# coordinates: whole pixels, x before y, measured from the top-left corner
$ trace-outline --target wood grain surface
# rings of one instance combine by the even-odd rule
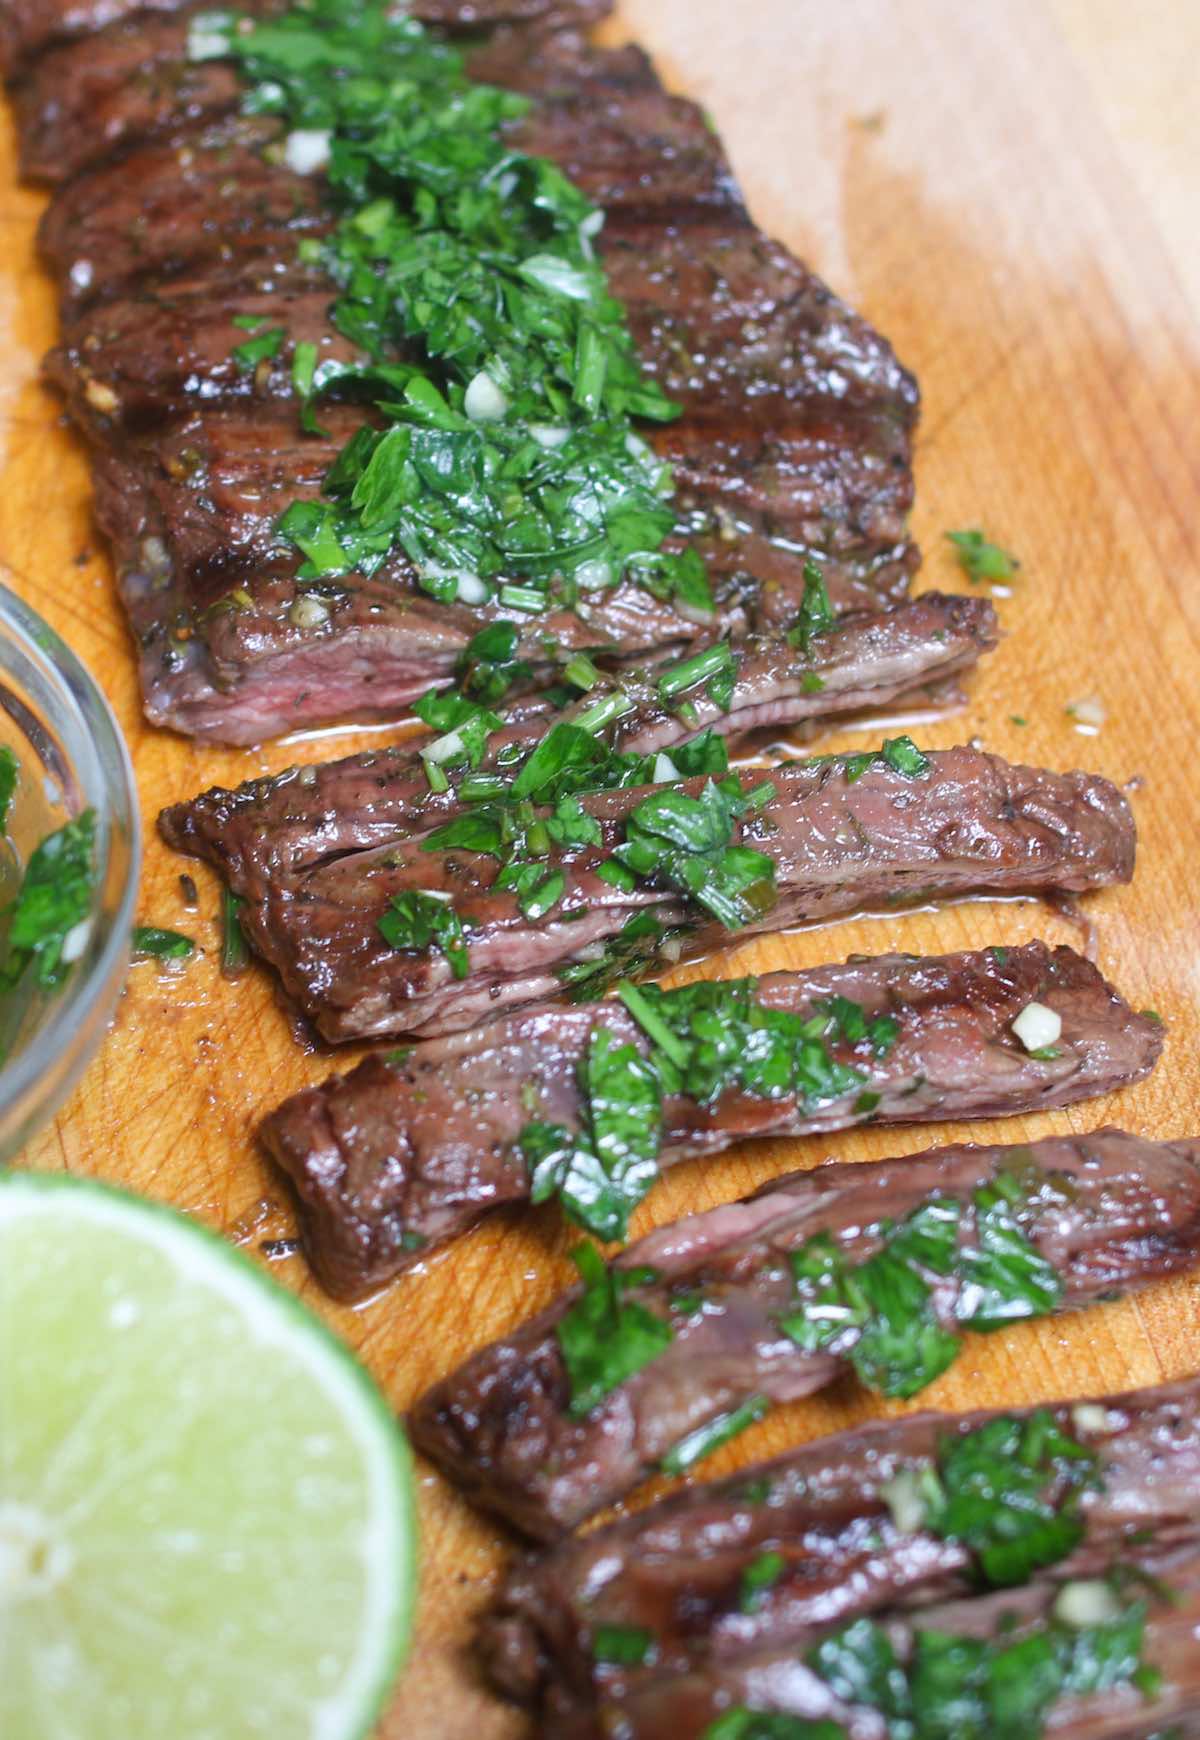
[[[625,0],[619,26],[651,47],[670,78],[712,110],[759,219],[793,245],[889,335],[923,387],[916,526],[927,555],[921,583],[956,584],[944,529],[980,523],[1023,562],[1010,596],[998,600],[1006,638],[975,684],[966,714],[917,731],[935,747],[974,737],[1012,759],[1094,769],[1130,786],[1142,840],[1135,885],[1089,901],[1101,964],[1135,1005],[1160,1009],[1171,1033],[1156,1077],[1119,1097],[1005,1128],[1014,1138],[1115,1120],[1159,1138],[1200,1132],[1195,752],[1200,733],[1200,580],[1196,547],[1200,414],[1200,258],[1196,205],[1200,134],[1192,82],[1200,50],[1200,8],[1174,0],[842,0],[757,0]],[[253,1251],[293,1229],[286,1192],[254,1147],[255,1122],[272,1103],[333,1067],[296,1044],[265,973],[227,984],[217,974],[216,882],[157,843],[152,820],[164,801],[358,745],[361,735],[218,753],[142,727],[130,644],[92,521],[84,455],[38,376],[38,359],[56,336],[52,294],[33,251],[40,197],[16,186],[7,130],[0,145],[0,570],[78,649],[108,691],[131,744],[149,835],[140,920],[190,930],[206,953],[178,977],[135,966],[111,1039],[67,1108],[25,1158],[118,1182],[199,1215]],[[552,1212],[501,1214],[361,1310],[332,1308],[294,1255],[271,1266],[353,1343],[398,1409],[469,1350],[521,1320],[565,1283],[567,1238]],[[1197,1282],[1182,1279],[1081,1317],[980,1339],[922,1401],[947,1406],[1031,1402],[1071,1392],[1154,1381],[1200,1368]],[[467,1653],[471,1627],[510,1546],[422,1468],[423,1570],[419,1629],[411,1665],[382,1731],[388,1740],[508,1740],[525,1727],[478,1685]],[[1078,934],[1064,917],[1031,903],[982,904],[846,924],[737,949],[705,968],[710,974],[812,964],[858,950],[941,950]],[[918,1130],[772,1143],[675,1170],[638,1214],[638,1230],[738,1195],[785,1167],[914,1151],[932,1138]],[[774,1414],[705,1467],[706,1475],[861,1419],[881,1406],[848,1385]],[[1066,708],[1095,695],[1107,713],[1095,735],[1080,733]],[[200,913],[185,911],[178,875],[191,867],[201,891]],[[998,1125],[947,1127],[946,1136],[998,1139]]]

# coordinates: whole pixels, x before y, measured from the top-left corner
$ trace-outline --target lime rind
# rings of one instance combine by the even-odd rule
[[[261,1349],[278,1349],[321,1394],[357,1450],[366,1481],[365,1513],[371,1523],[362,1544],[365,1585],[358,1651],[347,1663],[335,1695],[311,1708],[310,1740],[364,1740],[374,1727],[407,1656],[417,1581],[416,1524],[411,1455],[406,1438],[379,1390],[345,1345],[301,1302],[262,1273],[251,1260],[206,1227],[166,1207],[90,1179],[70,1175],[0,1172],[0,1241],[24,1220],[44,1219],[50,1210],[56,1223],[109,1229],[160,1255],[184,1287],[199,1288],[234,1312],[241,1330]]]

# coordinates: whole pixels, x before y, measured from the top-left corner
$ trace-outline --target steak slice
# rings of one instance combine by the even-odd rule
[[[327,234],[333,222],[319,179],[299,176],[264,153],[281,139],[278,120],[233,115],[206,127],[192,129],[178,142],[152,144],[117,162],[107,162],[79,176],[57,193],[39,226],[42,252],[58,279],[64,316],[69,322],[97,298],[127,292],[150,298],[177,276],[208,272],[214,309],[238,314],[241,294],[270,290],[280,261],[293,262],[299,241]]]
[[[207,0],[0,0],[0,75],[11,78],[50,45],[92,35],[145,14],[164,16],[216,10]],[[406,9],[426,22],[447,28],[470,30],[527,21],[548,26],[597,22],[611,10],[611,0],[414,0]],[[286,10],[291,0],[238,0],[237,11],[258,15]]]
[[[369,580],[353,574],[314,607],[297,589],[298,552],[269,544],[277,508],[317,491],[336,444],[300,436],[289,390],[293,344],[315,341],[323,355],[348,360],[352,351],[327,325],[318,275],[293,265],[297,242],[323,234],[332,222],[321,177],[295,175],[279,160],[280,124],[235,114],[229,68],[184,63],[185,23],[169,16],[123,22],[111,11],[103,34],[50,50],[23,96],[23,132],[31,165],[94,164],[61,190],[43,225],[44,248],[61,279],[69,328],[49,367],[97,449],[100,512],[116,543],[120,580],[140,645],[149,717],[188,732],[237,743],[332,719],[386,717],[445,674],[481,613],[430,605],[400,555]],[[690,644],[701,632],[774,632],[795,619],[807,553],[822,555],[835,607],[865,609],[903,597],[918,558],[907,532],[917,390],[886,344],[798,263],[751,226],[721,147],[696,106],[666,93],[640,50],[590,48],[576,32],[545,28],[593,11],[518,7],[537,29],[506,29],[471,47],[471,71],[529,91],[535,108],[511,129],[514,147],[551,154],[607,211],[603,248],[650,372],[680,391],[686,417],[650,437],[678,471],[681,538],[690,538],[711,567],[718,618],[702,624],[629,585],[597,598],[585,613],[540,618],[530,632],[569,648],[608,642],[625,658]],[[276,362],[244,375],[230,355],[240,337],[232,317],[262,313],[289,333]],[[344,413],[331,406],[324,422],[342,436]],[[200,465],[179,470],[180,452],[199,454]],[[266,494],[254,495],[258,466],[268,475]]]
[[[530,1198],[529,1172],[515,1142],[530,1117],[578,1128],[583,1100],[577,1074],[593,1029],[602,1024],[620,1041],[645,1046],[640,1030],[620,1004],[606,1002],[579,1008],[550,1004],[502,1017],[474,1031],[419,1045],[406,1056],[373,1055],[352,1072],[292,1096],[263,1125],[265,1144],[296,1187],[308,1255],[324,1287],[339,1298],[361,1297],[385,1285],[439,1242],[458,1235],[492,1208]],[[756,994],[765,1005],[809,1015],[817,1003],[839,994],[861,1005],[868,1018],[889,1013],[901,1023],[898,1039],[885,1058],[860,1060],[854,1049],[836,1045],[833,1055],[863,1063],[865,1087],[817,1105],[731,1093],[711,1105],[675,1098],[666,1103],[662,1162],[721,1152],[745,1138],[826,1133],[867,1121],[916,1122],[1003,1115],[1071,1104],[1138,1079],[1152,1068],[1162,1048],[1162,1026],[1133,1013],[1093,965],[1070,949],[1031,945],[922,959],[887,955],[799,973],[776,973],[759,980]],[[1011,1031],[1012,1020],[1034,1000],[1058,1012],[1064,1027],[1054,1057],[1031,1055]]]
[[[643,965],[711,951],[728,938],[728,931],[669,883],[640,881],[630,892],[606,879],[614,849],[646,800],[671,788],[696,799],[708,783],[702,776],[673,787],[642,787],[587,795],[578,800],[601,832],[598,845],[550,846],[541,867],[563,877],[563,891],[550,912],[527,916],[519,892],[502,879],[500,857],[418,838],[338,855],[293,875],[275,872],[257,881],[240,916],[248,941],[277,971],[287,991],[328,1040],[436,1035],[472,1025],[501,1009],[552,996],[615,945],[632,919],[649,914],[661,929],[643,944]],[[1109,781],[1012,766],[980,751],[962,748],[930,754],[924,775],[915,779],[880,760],[862,770],[859,757],[784,766],[770,775],[771,800],[733,821],[733,844],[764,853],[773,863],[777,900],[736,930],[739,939],[870,908],[969,892],[1081,891],[1131,879],[1136,835],[1127,802]],[[438,949],[396,949],[379,927],[397,897],[431,891],[452,903],[470,954],[466,976]],[[761,785],[762,770],[737,775],[746,793]]]
[[[970,1592],[976,1585],[976,1557],[963,1540],[893,1516],[890,1499],[897,1475],[918,1489],[954,1442],[994,1421],[1046,1417],[1102,1461],[1102,1484],[1084,1493],[1078,1512],[1086,1533],[1055,1575],[1094,1577],[1130,1538],[1150,1530],[1160,1545],[1196,1535],[1195,1494],[1200,1488],[1200,1378],[1179,1383],[1019,1413],[920,1414],[825,1438],[714,1483],[692,1487],[586,1535],[568,1536],[547,1552],[526,1557],[510,1572],[482,1626],[481,1642],[490,1677],[500,1690],[557,1716],[626,1698],[645,1682],[761,1651],[799,1645],[812,1626],[846,1622],[867,1612]],[[1195,1144],[1151,1144],[1113,1129],[1089,1137],[1038,1143],[1029,1151],[1051,1174],[1086,1150],[1104,1175],[1185,1183],[1191,1201],[1200,1150]],[[596,1630],[605,1626],[636,1628],[653,1638],[653,1661],[626,1667],[595,1662]],[[778,1556],[778,1577],[745,1603],[745,1574],[766,1552]]]
[[[778,1321],[796,1307],[796,1284],[787,1256],[821,1235],[857,1262],[881,1249],[880,1222],[899,1221],[932,1196],[961,1202],[960,1249],[970,1249],[977,1238],[973,1192],[1014,1166],[1033,1178],[1023,1232],[1063,1278],[1060,1309],[1075,1308],[1200,1262],[1200,1145],[1194,1142],[1154,1145],[1109,1130],[1091,1138],[1055,1138],[1031,1148],[957,1146],[887,1162],[826,1165],[773,1182],[755,1196],[661,1228],[622,1252],[615,1264],[637,1278],[621,1292],[672,1325],[674,1336],[663,1352],[608,1393],[582,1418],[571,1415],[569,1377],[555,1329],[580,1293],[575,1288],[510,1336],[483,1349],[419,1400],[410,1416],[414,1443],[477,1502],[538,1539],[552,1539],[633,1490],[684,1439],[757,1396],[780,1404],[810,1395],[847,1369],[845,1353],[806,1350],[781,1331]],[[952,1327],[957,1282],[934,1281],[934,1310]]]
[[[1106,1567],[1124,1591],[1143,1584],[1148,1608],[1140,1656],[1148,1671],[1134,1678],[1095,1676],[1102,1689],[1056,1696],[1042,1715],[1033,1678],[1041,1652],[1017,1652],[1019,1644],[1037,1637],[1053,1622],[1062,1585],[1056,1576],[1039,1577],[1024,1587],[881,1616],[880,1621],[899,1664],[910,1662],[922,1631],[936,1633],[939,1640],[1001,1640],[1015,1647],[1006,1665],[1025,1681],[1009,1693],[1022,1716],[996,1726],[998,1736],[1023,1731],[1035,1740],[1045,1731],[1059,1740],[1143,1740],[1166,1729],[1180,1737],[1195,1734],[1200,1717],[1200,1653],[1195,1645],[1200,1618],[1200,1555],[1192,1544],[1170,1550],[1152,1542]],[[652,1681],[630,1699],[598,1713],[552,1722],[540,1731],[550,1740],[655,1740],[716,1740],[717,1734],[790,1735],[815,1723],[829,1722],[848,1740],[886,1740],[895,1730],[874,1705],[842,1701],[805,1660],[807,1653],[831,1633],[818,1625],[801,1638],[799,1648],[768,1649],[685,1675]],[[971,1704],[971,1693],[955,1698],[962,1681],[952,1667],[940,1685],[928,1673],[924,1696],[932,1732],[977,1734],[982,1730],[966,1715],[959,1731],[954,1718]],[[753,1710],[759,1725],[742,1730],[716,1726],[730,1711]]]
[[[950,702],[954,680],[995,644],[995,612],[983,599],[927,593],[882,613],[844,617],[834,630],[814,636],[805,655],[778,640],[753,639],[732,643],[737,677],[725,711],[702,689],[696,689],[690,724],[661,704],[654,671],[622,671],[556,717],[569,721],[618,686],[637,705],[603,734],[613,750],[643,755],[672,749],[704,730],[715,731],[732,746],[765,729],[819,728],[826,720],[869,709]],[[418,748],[408,739],[396,746],[249,782],[233,792],[219,787],[161,813],[160,829],[171,846],[211,861],[243,899],[263,900],[267,877],[293,874],[335,856],[401,842],[462,812],[455,787],[443,795],[431,792]],[[528,752],[544,736],[551,711],[547,703],[530,697],[505,709],[505,725],[490,737],[480,769],[492,769],[513,744]]]

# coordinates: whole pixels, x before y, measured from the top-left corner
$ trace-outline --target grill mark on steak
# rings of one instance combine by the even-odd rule
[[[691,1487],[584,1536],[568,1536],[547,1552],[527,1556],[511,1570],[481,1628],[481,1649],[493,1684],[512,1698],[539,1705],[558,1718],[626,1698],[646,1682],[762,1650],[797,1647],[812,1626],[839,1623],[895,1605],[939,1600],[974,1588],[973,1557],[961,1543],[939,1538],[924,1527],[901,1531],[892,1520],[885,1488],[898,1472],[935,1466],[944,1446],[999,1417],[1023,1419],[1043,1410],[1025,1409],[886,1419],[816,1442],[708,1485]],[[1056,1425],[1102,1459],[1103,1487],[1086,1493],[1079,1508],[1086,1536],[1054,1573],[1065,1578],[1095,1575],[1130,1536],[1150,1529],[1161,1546],[1198,1533],[1194,1498],[1200,1485],[1200,1378],[1087,1401],[1085,1416],[1070,1402],[1049,1408]],[[1086,1153],[1098,1175],[1136,1176],[1166,1191],[1182,1181],[1193,1204],[1200,1147],[1193,1143],[1154,1144],[1109,1128],[1086,1138],[1044,1141],[1030,1150],[1046,1171]],[[653,1663],[625,1668],[595,1664],[592,1644],[599,1625],[641,1627],[655,1638]],[[781,1555],[781,1574],[747,1613],[741,1604],[743,1574],[765,1550]]]
[[[622,1041],[646,1046],[640,1030],[619,1004],[545,1005],[500,1018],[476,1030],[419,1045],[403,1063],[372,1056],[353,1071],[293,1096],[265,1122],[262,1138],[297,1190],[307,1254],[322,1284],[335,1296],[354,1299],[384,1286],[435,1244],[463,1232],[493,1207],[529,1199],[528,1169],[513,1145],[529,1117],[578,1127],[581,1103],[577,1072],[594,1027],[601,1023]],[[873,1113],[863,1110],[859,1091],[807,1110],[792,1097],[768,1101],[732,1092],[707,1108],[679,1099],[666,1103],[662,1163],[722,1152],[747,1137],[824,1133],[868,1121],[917,1122],[1004,1115],[1073,1104],[1148,1074],[1162,1049],[1162,1028],[1148,1017],[1134,1014],[1094,966],[1072,950],[1032,943],[1020,948],[923,958],[888,956],[761,978],[756,993],[766,1004],[810,1015],[816,1002],[839,993],[862,1005],[868,1018],[887,1013],[900,1020],[900,1035],[886,1058],[872,1062],[866,1089],[881,1096]],[[1064,1024],[1056,1058],[1033,1057],[1011,1033],[1012,1020],[1035,999],[1055,1009]]]
[[[628,894],[599,875],[637,805],[659,786],[588,794],[579,800],[601,829],[600,845],[551,849],[544,868],[564,874],[564,893],[548,917],[527,919],[515,891],[497,886],[498,858],[457,848],[430,851],[419,837],[343,854],[291,875],[277,869],[245,886],[241,925],[255,951],[276,969],[287,991],[328,1040],[436,1035],[472,1025],[499,1010],[558,994],[560,969],[597,956],[637,913],[652,913],[664,931],[687,927],[681,946],[690,957],[719,948],[730,934],[672,888],[643,882]],[[915,781],[879,760],[855,779],[842,761],[784,766],[773,771],[774,799],[733,823],[734,841],[773,859],[778,899],[766,913],[737,930],[739,940],[868,908],[973,892],[1082,891],[1131,879],[1136,835],[1127,801],[1109,781],[1012,766],[983,752],[961,748],[931,753],[926,774]],[[459,981],[441,951],[396,950],[378,928],[394,897],[418,889],[450,897],[469,946],[469,973]],[[683,781],[677,789],[697,797],[706,780]],[[761,769],[739,775],[747,791],[761,781]]]
[[[828,718],[925,701],[950,704],[955,679],[996,643],[996,612],[986,600],[927,593],[883,613],[845,617],[834,631],[814,636],[805,656],[776,639],[733,642],[737,676],[727,711],[698,689],[690,724],[661,705],[655,671],[623,671],[561,713],[532,697],[503,709],[506,724],[490,738],[480,769],[493,769],[501,752],[516,744],[531,749],[553,720],[567,720],[617,686],[637,705],[604,734],[610,748],[644,755],[671,748],[708,729],[737,746],[753,731],[808,728],[815,732]],[[160,828],[170,845],[214,863],[242,898],[262,899],[264,879],[279,872],[288,876],[339,854],[398,842],[441,823],[462,810],[455,791],[431,793],[417,744],[422,738],[247,783],[233,791],[216,788],[161,813]],[[814,675],[823,685],[812,693]]]
[[[832,1720],[849,1740],[888,1740],[890,1726],[875,1707],[843,1703],[805,1662],[806,1652],[828,1635],[828,1628],[813,1627],[799,1639],[799,1648],[767,1649],[684,1675],[651,1681],[627,1700],[605,1702],[600,1710],[552,1719],[539,1731],[552,1740],[666,1740],[702,1735],[732,1706],[811,1721]],[[1103,1570],[1143,1571],[1150,1591],[1142,1659],[1161,1674],[1161,1682],[1143,1689],[1128,1683],[1086,1695],[1060,1696],[1047,1711],[1045,1728],[1030,1723],[1031,1740],[1044,1731],[1061,1740],[1144,1740],[1167,1727],[1180,1736],[1196,1734],[1200,1714],[1200,1655],[1195,1644],[1200,1618],[1200,1555],[1191,1541],[1177,1547],[1143,1546],[1130,1558],[1110,1562]],[[936,1603],[911,1613],[889,1612],[879,1616],[900,1663],[911,1656],[917,1631],[928,1630],[979,1639],[1023,1636],[1051,1620],[1061,1585],[1057,1576],[1047,1574],[1021,1588]]]
[[[808,1396],[848,1369],[842,1356],[804,1351],[778,1328],[778,1318],[794,1306],[795,1286],[787,1255],[817,1234],[827,1234],[854,1262],[880,1249],[879,1222],[901,1219],[934,1192],[963,1202],[960,1244],[972,1243],[972,1191],[994,1178],[997,1166],[1026,1160],[1030,1149],[961,1146],[883,1162],[827,1165],[774,1182],[757,1195],[658,1230],[620,1254],[618,1268],[650,1267],[656,1279],[626,1293],[667,1319],[673,1294],[701,1293],[706,1310],[675,1322],[675,1337],[660,1356],[619,1386],[581,1420],[569,1416],[570,1384],[554,1329],[580,1291],[572,1289],[515,1333],[481,1350],[419,1400],[410,1416],[414,1442],[477,1502],[538,1539],[552,1539],[624,1496],[653,1472],[673,1445],[755,1394],[784,1403]],[[1094,1138],[1055,1139],[1034,1149],[1066,1193],[1035,1196],[1025,1234],[1064,1277],[1063,1310],[1195,1265],[1200,1258],[1200,1145],[1190,1142],[1157,1146],[1103,1131]],[[934,1309],[953,1327],[954,1284],[934,1285]]]
[[[234,114],[235,76],[224,66],[184,67],[185,22],[176,17],[125,20],[102,10],[108,30],[49,50],[35,68],[21,103],[28,166],[82,170],[61,189],[43,224],[43,248],[60,276],[68,328],[48,367],[93,443],[102,518],[113,528],[121,584],[140,644],[147,711],[153,721],[229,742],[251,742],[301,724],[385,716],[443,677],[480,614],[429,606],[406,559],[398,555],[369,582],[351,575],[320,624],[293,623],[299,553],[267,547],[269,497],[248,513],[246,496],[228,488],[197,516],[194,479],[170,475],[181,432],[218,470],[233,447],[243,452],[250,488],[257,458],[282,478],[293,462],[301,496],[312,493],[331,446],[299,435],[288,389],[292,343],[303,338],[333,357],[353,354],[323,319],[320,276],[292,265],[297,241],[330,228],[321,178],[301,178],[271,159],[281,124]],[[917,389],[885,342],[747,218],[720,145],[694,104],[666,94],[641,50],[590,48],[575,31],[548,28],[597,10],[516,7],[538,27],[502,30],[470,50],[473,73],[530,91],[536,108],[510,131],[515,146],[552,155],[608,212],[602,249],[647,365],[685,404],[684,421],[649,437],[678,468],[680,528],[710,564],[721,632],[771,632],[795,619],[806,552],[822,554],[835,607],[861,610],[904,597],[919,556],[907,533]],[[559,612],[536,626],[569,647],[610,639],[627,658],[689,643],[710,630],[629,585],[590,604],[590,623]],[[276,363],[243,377],[231,362],[233,313],[263,312],[291,334]],[[246,595],[250,606],[208,614],[222,589]]]

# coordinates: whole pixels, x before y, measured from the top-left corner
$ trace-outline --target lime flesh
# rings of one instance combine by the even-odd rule
[[[300,1305],[225,1245],[181,1217],[89,1183],[0,1174],[0,1734],[7,1740],[282,1740],[345,1740],[368,1733],[405,1655],[416,1573],[408,1448],[383,1399],[346,1350]]]

